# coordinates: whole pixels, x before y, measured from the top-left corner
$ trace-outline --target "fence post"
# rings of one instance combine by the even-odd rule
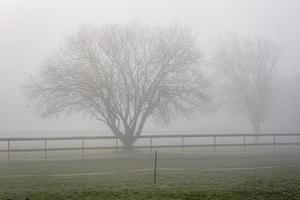
[[[273,139],[273,151],[275,154],[276,150],[276,136],[274,134]]]
[[[181,143],[182,152],[184,152],[184,136],[182,136],[182,145]]]
[[[214,136],[214,152],[215,154],[217,149],[216,148],[216,136]]]
[[[45,138],[44,143],[44,158],[46,161],[47,157],[47,141]]]
[[[84,138],[82,138],[82,159],[84,159]]]
[[[157,151],[155,151],[155,157],[154,170],[154,184],[156,184],[157,170]]]
[[[246,136],[243,136],[243,140],[244,152],[246,152]]]
[[[116,160],[118,157],[118,138],[116,137],[115,145],[116,149],[116,153],[115,151],[116,155]]]
[[[7,145],[7,159],[9,163],[10,160],[10,140],[6,141],[8,142]]]
[[[152,141],[152,137],[150,137],[150,152],[152,153],[153,152]]]

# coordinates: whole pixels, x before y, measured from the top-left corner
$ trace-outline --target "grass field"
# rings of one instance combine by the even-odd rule
[[[99,199],[223,199],[300,199],[300,158],[298,153],[270,154],[187,154],[159,153],[157,183],[153,185],[153,155],[146,153],[140,153],[130,156],[122,155],[117,159],[113,157],[109,158],[78,160],[27,161],[13,161],[9,163],[2,161],[0,165],[0,199],[30,199],[39,200],[74,199],[78,200]]]

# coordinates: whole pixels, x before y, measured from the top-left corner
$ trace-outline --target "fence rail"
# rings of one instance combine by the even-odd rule
[[[191,137],[239,137],[257,137],[255,136],[261,137],[270,136],[268,137],[275,136],[300,136],[300,133],[279,133],[271,134],[267,133],[261,134],[245,133],[247,134],[178,134],[158,135],[143,135],[139,136],[139,139],[144,138],[178,138],[182,137],[186,138]],[[79,136],[75,137],[27,137],[21,138],[23,137],[14,138],[16,137],[10,138],[0,138],[0,141],[24,141],[53,140],[71,140],[92,139],[116,139],[116,137],[114,136]]]
[[[245,152],[247,146],[273,146],[274,151],[276,150],[276,146],[285,145],[300,145],[300,142],[276,142],[276,138],[281,137],[299,137],[300,140],[300,134],[296,133],[291,133],[283,134],[278,133],[274,134],[210,134],[183,134],[161,135],[142,135],[137,139],[148,139],[149,141],[148,145],[135,145],[134,148],[139,148],[148,149],[152,152],[153,149],[158,148],[180,148],[183,153],[185,148],[200,147],[213,147],[215,153],[217,151],[217,147],[243,147],[243,151]],[[51,137],[11,138],[0,138],[0,142],[7,142],[7,149],[1,149],[0,152],[7,153],[7,159],[10,160],[10,153],[15,152],[33,152],[37,151],[44,152],[45,156],[45,159],[47,159],[47,151],[57,151],[78,150],[82,150],[82,157],[84,157],[84,150],[116,149],[116,155],[119,149],[123,148],[118,142],[118,138],[114,136],[85,136],[83,137]],[[81,147],[71,147],[51,148],[47,147],[47,142],[50,141],[68,141],[66,140],[72,141],[77,140],[81,141]],[[18,141],[44,141],[44,148],[11,148],[11,144]],[[111,146],[105,146],[93,147],[85,146],[85,140],[115,140],[115,145]],[[153,139],[166,139],[169,138],[177,138],[181,139],[181,144],[153,145]],[[214,142],[206,144],[185,144],[185,138],[212,138]],[[272,142],[255,143],[256,142],[249,143],[246,142],[248,137],[270,137],[272,140]],[[239,138],[243,138],[242,143],[217,143],[217,138]]]

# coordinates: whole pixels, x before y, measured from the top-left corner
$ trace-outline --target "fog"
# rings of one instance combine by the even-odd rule
[[[262,199],[300,199],[300,65],[300,0],[0,0],[0,199],[48,200],[61,199]]]
[[[271,106],[271,110],[267,119],[262,128],[263,132],[299,132],[300,128],[299,122],[300,118],[300,94],[298,90],[300,83],[300,13],[300,2],[296,0],[255,0],[251,1],[243,0],[229,0],[225,1],[211,0],[194,1],[190,0],[183,1],[179,0],[169,1],[165,0],[143,1],[135,0],[121,1],[60,1],[56,0],[52,1],[0,0],[0,137],[25,136],[33,136],[39,132],[66,131],[71,135],[87,135],[98,131],[105,135],[109,130],[105,124],[80,116],[75,116],[71,118],[43,119],[36,114],[22,94],[22,86],[29,80],[30,76],[36,74],[45,58],[58,48],[65,37],[75,32],[80,25],[89,24],[98,26],[109,23],[127,23],[135,20],[142,24],[153,25],[164,25],[176,22],[190,26],[197,37],[201,49],[205,55],[209,55],[212,44],[218,37],[226,37],[232,34],[253,38],[257,36],[270,39],[278,44],[281,52],[280,58],[277,64],[274,80],[274,89]],[[162,130],[170,132],[185,130],[196,130],[204,133],[208,131],[229,132],[252,132],[252,127],[243,115],[227,107],[223,107],[213,112],[199,114],[187,119],[179,118],[175,119],[168,125],[162,125],[149,121],[144,128],[145,132]]]

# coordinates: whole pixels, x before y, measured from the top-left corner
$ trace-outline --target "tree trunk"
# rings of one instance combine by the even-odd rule
[[[254,131],[256,135],[255,138],[255,143],[259,143],[259,139],[260,129],[260,124],[258,123],[257,122],[254,126]]]
[[[123,149],[127,151],[132,151],[134,149],[133,146],[134,142],[135,144],[136,138],[133,136],[131,136],[125,135],[121,138],[120,139],[123,144]]]

